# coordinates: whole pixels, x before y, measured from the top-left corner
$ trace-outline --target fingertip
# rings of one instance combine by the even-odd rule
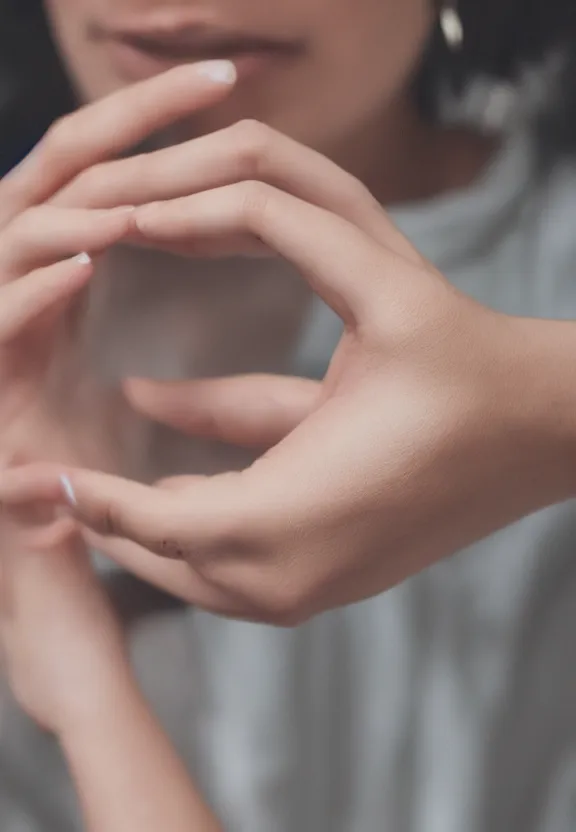
[[[61,499],[60,485],[54,471],[54,466],[46,463],[31,463],[18,467],[14,467],[0,472],[0,500],[8,505],[15,505],[19,503],[38,500],[55,502]]]
[[[157,391],[159,382],[150,379],[142,378],[132,378],[125,379],[122,383],[122,388],[125,396],[130,403],[135,407],[146,406]]]
[[[67,474],[60,474],[59,479],[62,495],[65,501],[70,507],[75,508],[79,507],[74,486],[69,475]]]
[[[227,60],[213,60],[206,61],[196,64],[196,70],[199,75],[208,79],[212,82],[219,85],[232,86],[236,83],[238,75],[236,67],[233,61]]]
[[[82,252],[45,270],[45,275],[47,283],[57,295],[79,289],[92,278],[94,271],[94,261],[92,256],[87,252]]]
[[[184,64],[172,68],[162,75],[157,77],[162,83],[178,81],[186,82],[200,78],[205,79],[216,86],[228,87],[232,86],[236,83],[238,75],[235,63],[232,61],[224,59],[216,59]]]
[[[151,389],[155,385],[160,382],[144,377],[137,377],[131,376],[124,379],[122,383],[124,389],[129,392],[145,390]]]

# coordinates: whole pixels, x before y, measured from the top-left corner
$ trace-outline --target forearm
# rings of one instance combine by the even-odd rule
[[[141,695],[131,675],[127,672],[121,675],[107,698],[100,697],[94,708],[86,708],[80,720],[77,714],[60,735],[60,741],[74,779],[84,813],[86,828],[92,832],[197,832],[219,832],[220,826],[198,793],[185,767]]]

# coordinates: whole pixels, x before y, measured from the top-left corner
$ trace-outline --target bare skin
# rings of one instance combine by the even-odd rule
[[[32,526],[36,507],[28,505],[25,523],[20,516],[4,523],[4,545],[1,556],[0,639],[9,681],[20,706],[59,741],[77,790],[84,817],[84,828],[92,832],[157,832],[217,832],[221,828],[196,789],[185,768],[142,696],[130,667],[120,626],[94,573],[75,523],[68,519]]]
[[[323,385],[279,377],[221,380],[179,391],[169,409],[161,405],[164,388],[131,385],[130,400],[142,413],[203,436],[216,436],[270,450],[244,473],[204,480],[188,479],[150,489],[81,472],[71,473],[81,521],[118,561],[201,606],[227,615],[292,623],[329,607],[381,591],[437,559],[532,510],[571,495],[571,428],[572,396],[562,372],[566,344],[573,336],[568,326],[513,320],[487,310],[456,293],[392,226],[374,198],[393,200],[440,193],[471,181],[487,159],[487,145],[475,137],[428,129],[409,104],[409,80],[434,22],[434,9],[424,0],[329,4],[336,21],[328,33],[324,0],[284,8],[282,17],[261,4],[218,4],[209,20],[195,7],[114,7],[95,0],[51,0],[48,7],[59,44],[84,98],[115,94],[65,120],[1,189],[0,204],[8,219],[45,200],[66,209],[135,204],[130,233],[135,242],[185,254],[276,253],[291,261],[311,287],[341,316],[347,329]],[[105,63],[122,31],[143,28],[157,38],[179,32],[184,14],[209,39],[255,34],[299,43],[297,60],[272,65],[267,76],[217,84],[185,67],[121,93],[134,76],[122,61]],[[19,501],[25,493],[60,500],[59,468],[7,474],[2,487],[3,499]],[[152,134],[181,139],[220,128],[215,135],[127,160],[107,161]],[[546,390],[533,376],[534,366],[546,370]],[[233,125],[239,115],[255,115],[271,127],[252,120]],[[551,395],[559,404],[552,417],[543,404]],[[358,45],[374,60],[357,63]],[[539,482],[518,472],[541,469]],[[424,184],[419,195],[409,183],[416,179]],[[183,563],[164,562],[157,555],[183,559]],[[389,31],[389,49],[383,48],[382,33]],[[287,92],[303,89],[306,96],[290,97]],[[204,398],[190,401],[199,388]]]
[[[189,196],[142,206],[132,213],[134,228],[144,241],[179,251],[222,251],[263,245],[291,261],[311,286],[343,319],[345,332],[322,385],[305,380],[262,377],[202,382],[169,387],[152,383],[131,385],[131,401],[150,416],[197,434],[272,447],[246,471],[209,478],[183,477],[151,488],[87,471],[67,471],[75,498],[73,510],[84,526],[101,536],[124,539],[116,557],[132,565],[140,559],[140,571],[202,607],[228,616],[295,624],[322,610],[379,593],[453,551],[535,509],[566,498],[573,494],[574,394],[565,374],[574,325],[516,319],[492,312],[455,291],[402,237],[366,189],[326,159],[263,128],[248,124],[255,147],[250,159],[262,180],[238,181],[237,142],[230,141],[231,161],[223,165],[218,139],[211,146],[218,165],[210,166],[210,151],[200,138],[197,145],[207,158],[198,177],[218,175],[233,180]],[[0,498],[13,502],[30,499],[62,500],[61,468],[33,467],[8,473],[1,479]],[[176,149],[149,158],[168,167]],[[137,185],[128,178],[121,186],[123,196]],[[184,562],[163,564],[154,555]],[[282,191],[272,183],[284,176]]]

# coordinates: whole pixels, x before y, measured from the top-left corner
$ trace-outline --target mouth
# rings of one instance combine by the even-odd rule
[[[111,59],[121,73],[130,80],[140,80],[168,69],[179,64],[220,59],[234,61],[240,81],[276,64],[292,60],[302,55],[305,48],[302,41],[277,39],[228,31],[203,24],[193,24],[170,28],[110,29],[94,25],[89,29],[90,40],[103,43],[109,51]]]

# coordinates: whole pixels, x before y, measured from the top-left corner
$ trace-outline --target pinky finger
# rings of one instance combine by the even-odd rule
[[[0,291],[0,343],[5,344],[19,337],[41,316],[63,301],[73,296],[88,282],[93,272],[93,265],[90,256],[84,253],[75,257],[32,272],[22,278],[4,286]]]

